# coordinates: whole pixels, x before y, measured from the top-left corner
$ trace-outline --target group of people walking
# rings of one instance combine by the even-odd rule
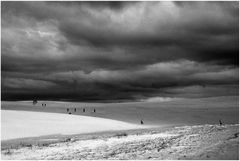
[[[69,108],[67,108],[68,115],[69,114],[73,114],[71,113]],[[85,107],[84,109],[83,107],[82,112],[85,113],[86,111]],[[77,112],[77,108],[74,108],[74,112]],[[96,113],[96,109],[94,107],[93,112]]]
[[[34,105],[38,104],[38,100],[36,99],[33,100],[33,105]],[[46,107],[46,103],[41,103],[41,106]]]

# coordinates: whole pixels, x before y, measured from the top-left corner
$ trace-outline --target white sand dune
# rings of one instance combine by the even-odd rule
[[[5,140],[19,138],[40,136],[57,134],[61,134],[65,135],[87,133],[104,131],[119,130],[126,130],[131,129],[146,128],[150,126],[144,126],[127,123],[125,122],[108,119],[99,118],[97,117],[81,116],[65,114],[49,113],[37,112],[19,111],[5,110],[1,110],[1,122],[2,120],[1,129],[1,140]]]

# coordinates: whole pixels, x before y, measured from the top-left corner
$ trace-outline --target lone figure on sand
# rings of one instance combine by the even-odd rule
[[[83,108],[83,112],[85,112],[85,108]]]
[[[33,105],[37,104],[38,100],[37,102],[37,99],[34,99],[33,101]]]
[[[223,124],[220,118],[219,123],[221,127]]]
[[[141,124],[144,124],[143,120],[141,120]]]

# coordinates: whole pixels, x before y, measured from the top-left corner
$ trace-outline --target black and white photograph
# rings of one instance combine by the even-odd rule
[[[1,1],[1,160],[239,160],[239,1]]]

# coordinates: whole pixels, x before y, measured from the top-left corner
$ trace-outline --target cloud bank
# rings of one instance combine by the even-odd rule
[[[2,2],[2,35],[1,64],[2,80],[1,84],[2,90],[2,99],[31,99],[36,97],[40,99],[60,99],[84,101],[121,100],[138,100],[159,97],[206,97],[228,95],[238,95],[239,51],[239,2],[103,2],[32,2]]]

